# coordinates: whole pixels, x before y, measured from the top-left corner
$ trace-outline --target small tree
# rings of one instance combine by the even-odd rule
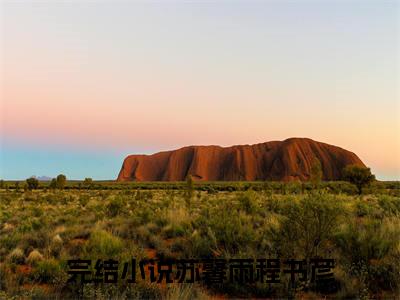
[[[310,176],[310,180],[314,187],[315,188],[317,188],[319,185],[322,179],[323,174],[322,169],[322,167],[319,159],[315,158],[314,158],[312,163],[311,165]]]
[[[27,188],[30,190],[37,189],[39,185],[39,183],[38,179],[37,179],[33,177],[26,179]]]
[[[50,189],[55,189],[57,187],[57,183],[55,178],[53,178],[50,183],[49,186]]]
[[[353,184],[357,187],[360,196],[362,192],[362,188],[369,185],[369,184],[375,180],[375,176],[371,173],[370,168],[363,167],[356,165],[347,165],[343,170],[343,179]]]
[[[85,178],[83,184],[88,188],[92,186],[93,182],[92,178]]]
[[[61,174],[57,176],[56,181],[56,187],[60,189],[63,189],[65,187],[66,183],[66,176],[62,174]]]
[[[324,251],[337,230],[337,227],[340,223],[340,219],[343,214],[344,209],[342,203],[338,201],[333,195],[313,193],[301,198],[299,202],[290,202],[286,208],[285,217],[282,219],[280,229],[275,232],[276,236],[282,248],[282,256],[297,256],[309,259],[323,255]]]

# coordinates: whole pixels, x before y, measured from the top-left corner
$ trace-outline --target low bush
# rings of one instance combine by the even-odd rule
[[[118,238],[114,236],[110,233],[103,230],[94,230],[91,234],[89,239],[87,243],[85,251],[92,257],[99,258],[108,258],[112,257],[117,258],[121,253],[124,247],[123,242]]]
[[[26,262],[30,265],[34,266],[38,264],[38,263],[44,259],[43,255],[37,250],[34,250],[30,252],[26,260]]]
[[[63,271],[62,267],[58,261],[53,259],[47,259],[38,262],[32,274],[36,282],[45,283],[57,283],[59,279],[64,276],[63,275],[64,271]]]
[[[19,248],[15,248],[8,256],[8,261],[10,261],[12,263],[19,264],[23,264],[25,261],[25,256],[23,250]]]
[[[122,213],[125,206],[125,203],[123,199],[119,197],[117,197],[113,199],[106,205],[106,211],[108,216],[113,217],[114,217]]]

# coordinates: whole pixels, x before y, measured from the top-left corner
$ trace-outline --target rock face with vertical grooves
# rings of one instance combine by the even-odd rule
[[[212,146],[190,146],[171,151],[165,151],[150,155],[130,155],[125,158],[117,179],[119,181],[183,181],[189,173],[195,180],[208,181],[254,181],[259,180],[290,181],[297,180],[304,181],[309,179],[311,167],[315,158],[321,162],[324,180],[337,180],[341,178],[343,168],[347,165],[353,164],[361,166],[366,166],[354,153],[339,147],[305,138],[291,138],[283,141],[274,141],[251,145],[240,145],[228,147]]]

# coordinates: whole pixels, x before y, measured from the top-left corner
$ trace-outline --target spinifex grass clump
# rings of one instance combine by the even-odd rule
[[[19,264],[23,264],[25,260],[25,256],[23,250],[19,249],[21,248],[15,248],[8,256],[8,261],[12,263]]]

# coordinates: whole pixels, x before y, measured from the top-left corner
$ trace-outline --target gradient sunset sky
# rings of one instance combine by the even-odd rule
[[[69,178],[116,179],[125,155],[137,153],[150,153],[192,145],[220,145],[251,144],[294,137],[307,137],[354,151],[380,179],[400,180],[400,114],[399,61],[400,1],[297,1],[218,1],[186,2],[168,1],[156,2],[134,1],[2,1],[1,12],[0,179],[24,179],[32,175],[55,176],[62,172]]]

